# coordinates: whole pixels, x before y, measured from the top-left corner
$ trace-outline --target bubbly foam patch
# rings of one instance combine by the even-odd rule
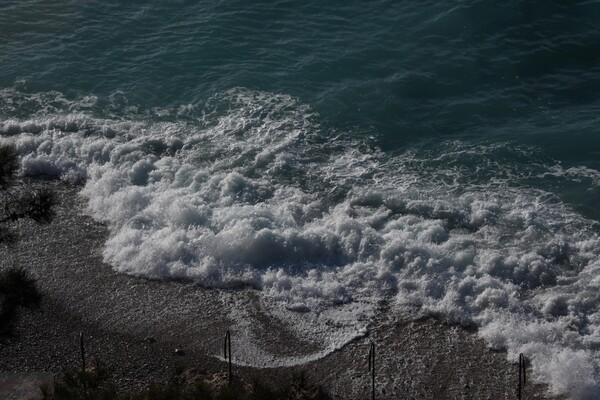
[[[103,258],[120,272],[155,279],[187,278],[209,287],[256,287],[265,297],[299,313],[329,314],[341,305],[364,304],[356,314],[368,315],[382,300],[400,309],[418,309],[452,322],[474,324],[492,347],[506,348],[513,361],[521,351],[531,358],[536,376],[551,385],[552,389],[582,399],[600,396],[600,312],[600,243],[597,223],[585,219],[543,186],[544,179],[582,179],[597,183],[598,171],[582,168],[561,169],[556,163],[545,161],[534,149],[507,143],[470,143],[463,141],[421,144],[398,154],[385,154],[364,141],[322,130],[309,108],[288,96],[238,89],[217,95],[206,102],[170,110],[158,110],[149,117],[126,108],[118,119],[108,111],[98,112],[94,97],[70,103],[59,95],[30,97],[2,92],[0,109],[7,115],[0,123],[1,142],[14,144],[21,155],[24,175],[49,174],[71,182],[85,182],[82,193],[88,200],[88,213],[107,224],[110,231]],[[364,330],[364,322],[343,331],[340,344]],[[21,116],[15,102],[33,107],[28,117]]]

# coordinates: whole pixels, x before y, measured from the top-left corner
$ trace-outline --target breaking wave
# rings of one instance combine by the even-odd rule
[[[363,303],[375,308],[383,302],[399,309],[436,315],[450,322],[476,325],[491,347],[507,349],[512,360],[522,351],[531,358],[535,374],[557,391],[580,399],[600,396],[600,243],[597,223],[585,218],[545,187],[543,181],[561,179],[586,179],[598,191],[598,171],[582,168],[566,168],[537,154],[536,149],[507,142],[492,143],[460,141],[426,142],[392,154],[380,151],[373,140],[322,128],[310,108],[290,96],[236,89],[216,95],[205,102],[176,108],[145,111],[120,105],[118,94],[99,111],[99,100],[93,97],[70,101],[59,93],[26,96],[7,89],[0,96],[0,108],[5,116],[0,122],[1,142],[13,144],[21,155],[24,175],[51,175],[70,182],[81,182],[89,214],[109,227],[110,235],[104,249],[104,259],[120,272],[152,279],[187,279],[208,287],[253,287],[294,311],[320,313],[342,304]],[[124,112],[112,114],[114,104]]]

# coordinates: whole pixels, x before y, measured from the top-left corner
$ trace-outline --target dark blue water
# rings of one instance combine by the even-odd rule
[[[159,5],[146,2],[64,1],[2,2],[0,85],[11,86],[18,80],[25,80],[29,91],[57,90],[71,97],[92,94],[104,98],[121,90],[130,103],[146,108],[194,102],[235,86],[293,95],[320,111],[323,119],[340,128],[357,127],[379,135],[386,148],[405,144],[425,135],[486,135],[499,134],[562,136],[577,134],[579,141],[597,145],[593,129],[600,86],[600,6],[592,2],[532,1],[438,1],[301,2],[175,2]],[[568,158],[585,158],[586,151],[573,149]]]
[[[97,113],[107,110],[107,99],[119,95],[120,102],[144,110],[203,101],[218,92],[239,87],[293,95],[320,113],[320,123],[342,131],[375,136],[382,149],[391,150],[408,146],[416,141],[460,136],[481,140],[507,140],[541,146],[549,156],[573,166],[599,167],[600,136],[597,131],[600,84],[600,6],[595,2],[531,1],[387,1],[319,2],[266,1],[156,2],[57,1],[4,1],[0,7],[0,87],[11,87],[20,80],[25,92],[59,91],[69,98],[91,95],[98,96]]]
[[[5,1],[0,2],[0,133],[22,153],[24,174],[51,174],[69,181],[88,180],[83,193],[90,199],[90,213],[112,227],[104,258],[122,272],[162,278],[186,276],[208,286],[222,286],[238,279],[302,309],[350,301],[367,292],[392,293],[400,304],[408,303],[455,322],[476,322],[489,342],[514,352],[530,348],[524,338],[544,345],[528,352],[538,362],[540,378],[577,398],[597,395],[600,370],[597,352],[600,302],[594,282],[599,267],[600,169],[600,3],[596,1],[292,1]],[[533,334],[519,334],[515,324],[485,313],[506,309],[534,324],[544,321],[562,331],[577,330],[578,338],[563,337],[550,344]],[[565,379],[555,352],[583,350],[572,357],[584,371]],[[280,268],[301,288],[292,296],[270,276],[269,268]],[[371,284],[369,291],[348,277],[370,265],[379,271],[361,279]],[[330,279],[338,283],[319,292],[301,289]],[[316,282],[301,274],[310,264],[320,271]],[[474,273],[480,280],[476,288],[464,289]],[[248,249],[239,252],[230,242]]]

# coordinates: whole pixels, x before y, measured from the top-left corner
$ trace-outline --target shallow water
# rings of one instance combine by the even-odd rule
[[[561,2],[387,2],[238,2],[232,1],[119,4],[115,2],[33,1],[0,4],[0,141],[17,146],[25,175],[51,175],[68,182],[83,182],[88,214],[108,225],[110,234],[102,257],[119,272],[158,279],[187,278],[208,287],[256,287],[266,301],[273,301],[299,313],[349,320],[374,314],[380,304],[439,316],[448,321],[474,325],[493,348],[506,348],[512,360],[522,351],[530,357],[537,377],[575,398],[596,398],[600,390],[599,233],[600,171],[598,121],[600,5],[591,1],[565,5]]]

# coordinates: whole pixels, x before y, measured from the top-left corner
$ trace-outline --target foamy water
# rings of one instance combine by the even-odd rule
[[[600,241],[597,222],[585,218],[548,189],[555,180],[589,181],[593,190],[598,190],[598,172],[589,168],[563,168],[559,163],[541,156],[536,148],[504,141],[489,142],[454,139],[441,142],[425,142],[392,154],[379,150],[375,141],[321,127],[311,108],[290,96],[238,88],[217,94],[207,101],[173,109],[155,109],[145,114],[132,107],[114,115],[93,112],[97,99],[91,96],[72,101],[59,93],[24,95],[9,89],[1,93],[3,111],[14,116],[0,120],[1,142],[14,145],[22,157],[22,173],[29,176],[51,175],[69,182],[85,182],[81,195],[87,199],[87,213],[108,226],[110,234],[102,256],[119,272],[152,279],[188,279],[207,287],[224,288],[251,287],[259,289],[261,296],[301,315],[312,315],[343,324],[322,355],[365,333],[367,319],[383,303],[401,312],[432,314],[452,323],[475,324],[491,348],[506,349],[513,361],[521,351],[531,359],[535,377],[551,385],[552,390],[583,399],[600,397],[600,290]],[[33,110],[24,116],[17,113],[26,106]],[[289,363],[306,360],[300,356]]]

